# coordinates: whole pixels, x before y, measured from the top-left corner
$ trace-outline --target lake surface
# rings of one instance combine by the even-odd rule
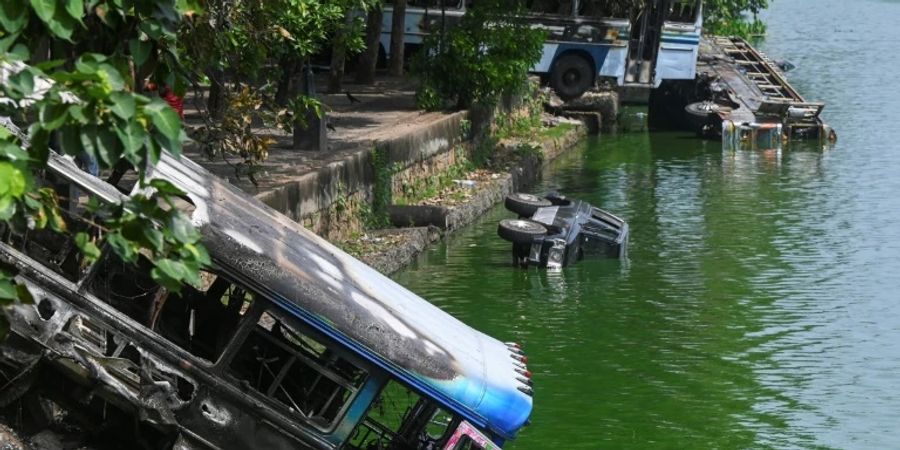
[[[788,78],[808,99],[827,101],[826,118],[841,138],[833,148],[794,144],[780,151],[723,151],[719,143],[700,141],[685,133],[626,134],[593,140],[554,163],[536,192],[552,188],[610,210],[628,220],[632,230],[629,261],[584,261],[560,273],[511,268],[508,244],[496,237],[496,221],[511,216],[500,207],[420,258],[416,265],[397,276],[400,282],[471,325],[503,340],[523,343],[535,381],[535,407],[531,423],[509,447],[514,449],[633,448],[900,448],[900,144],[900,2],[888,0],[775,0],[764,16],[769,25],[769,36],[760,46],[774,58],[788,58],[799,67]]]

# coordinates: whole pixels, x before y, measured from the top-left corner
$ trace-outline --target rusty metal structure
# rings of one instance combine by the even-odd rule
[[[474,330],[295,223],[188,160],[165,155],[147,177],[169,180],[186,194],[178,206],[192,217],[215,264],[201,275],[203,286],[186,287],[178,294],[154,283],[146,260],[136,266],[120,261],[105,243],[101,258],[92,264],[82,259],[70,237],[36,232],[20,232],[0,222],[0,263],[15,271],[37,301],[32,305],[16,305],[3,311],[12,326],[9,338],[0,345],[0,419],[28,436],[46,429],[62,430],[78,442],[116,448],[127,443],[146,448],[211,449],[346,448],[449,449],[454,442],[484,442],[480,448],[498,448],[526,423],[532,410],[532,385],[522,350]],[[84,204],[89,196],[108,203],[120,202],[129,191],[84,172],[71,158],[51,153],[45,184],[70,195],[69,213],[75,228],[102,238]]]
[[[693,127],[701,134],[711,136],[721,136],[725,145],[731,147],[747,146],[769,148],[780,146],[782,141],[793,139],[816,139],[824,141],[836,139],[835,133],[820,117],[825,105],[819,102],[809,102],[789,83],[784,73],[773,61],[742,38],[713,36],[702,38],[697,68],[698,75],[692,95],[684,95],[689,103],[685,109]]]

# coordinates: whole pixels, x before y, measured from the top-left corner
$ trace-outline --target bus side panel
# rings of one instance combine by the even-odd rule
[[[699,45],[702,28],[703,18],[702,3],[698,3],[698,8],[694,23],[667,22],[663,25],[655,69],[654,86],[658,87],[663,80],[685,80],[694,79],[696,72],[696,64],[699,52]]]
[[[625,72],[626,72],[628,48],[625,46],[608,47],[608,53],[599,70],[599,75],[605,77],[613,77],[617,79],[617,84],[621,86],[624,82]]]
[[[549,73],[552,69],[558,57],[566,53],[575,53],[587,58],[594,66],[595,71],[599,74],[606,60],[611,48],[609,45],[586,44],[572,43],[556,43],[550,42],[544,44],[544,51],[541,59],[534,68],[532,72],[541,73]]]
[[[430,28],[437,33],[440,29],[441,13],[440,9],[430,9],[426,12],[423,8],[408,8],[405,13],[404,32],[404,45],[421,45]],[[380,42],[385,52],[386,57],[390,58],[390,48],[393,10],[391,6],[386,6],[383,13],[382,24],[382,32],[380,38]],[[458,23],[465,12],[459,9],[446,9],[444,19],[447,26],[451,27]]]
[[[556,57],[558,51],[559,45],[558,43],[544,43],[542,55],[540,61],[538,61],[532,69],[532,72],[540,74],[545,74],[550,72],[552,64]]]
[[[696,63],[698,55],[698,45],[690,45],[672,44],[666,43],[664,39],[659,52],[655,71],[654,86],[658,87],[663,80],[687,80],[694,79],[696,72]]]

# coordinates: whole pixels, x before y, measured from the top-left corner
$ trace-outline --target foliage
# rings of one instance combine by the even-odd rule
[[[271,137],[254,133],[251,125],[261,116],[265,122],[274,122],[276,114],[266,109],[262,109],[263,101],[259,93],[251,90],[248,85],[239,91],[230,93],[226,96],[227,104],[222,119],[216,122],[210,121],[192,131],[191,135],[201,151],[211,158],[220,156],[229,163],[228,155],[236,155],[242,160],[233,166],[237,179],[244,175],[255,183],[254,170],[258,163],[267,159],[270,146],[276,142]]]
[[[420,106],[429,109],[441,109],[446,102],[454,104],[459,108],[466,108],[475,103],[494,104],[502,94],[520,89],[524,85],[529,69],[540,59],[545,33],[517,20],[514,13],[522,11],[523,0],[486,0],[477,2],[445,36],[434,34],[427,37],[422,50],[417,53],[417,59],[414,63],[414,71],[422,81],[417,97]]]
[[[387,207],[393,203],[392,192],[392,182],[395,169],[390,163],[387,150],[381,147],[376,146],[370,153],[370,163],[373,171],[374,177],[371,209],[362,211],[363,220],[368,228],[385,228],[389,223],[389,219],[387,211]]]
[[[704,31],[710,34],[725,35],[735,35],[745,37],[764,34],[766,28],[764,23],[758,18],[758,14],[768,6],[768,0],[704,0]],[[748,12],[753,17],[747,17]]]
[[[243,170],[253,179],[254,166],[266,158],[272,141],[253,137],[249,124],[280,128],[290,135],[295,126],[306,128],[307,112],[311,110],[321,117],[322,105],[318,100],[301,91],[299,74],[312,55],[319,53],[331,38],[339,38],[339,44],[350,51],[359,51],[363,46],[362,34],[363,18],[348,12],[363,11],[371,6],[374,0],[255,0],[235,2],[231,0],[208,0],[205,12],[185,21],[179,32],[179,41],[198,96],[203,97],[198,83],[205,78],[212,82],[210,111],[198,105],[205,123],[199,134],[204,150],[211,156],[238,156],[242,161],[235,166],[236,175]],[[240,122],[246,121],[248,126],[236,126],[235,117]]]
[[[530,82],[525,94],[521,96],[523,103],[521,107],[508,113],[499,113],[494,121],[495,125],[494,136],[500,140],[512,138],[526,138],[532,136],[535,131],[541,129],[542,125],[542,116],[544,109],[544,105],[548,100],[547,95],[540,90],[538,85]]]
[[[133,0],[129,2],[88,0],[5,0],[0,8],[0,114],[28,127],[26,135],[18,135],[0,127],[0,219],[9,230],[49,230],[62,234],[70,234],[67,208],[61,208],[59,195],[41,181],[52,143],[56,151],[96,162],[101,168],[110,169],[121,163],[135,168],[146,193],[116,205],[94,205],[91,211],[103,236],[75,235],[74,240],[87,259],[97,258],[101,240],[125,261],[135,261],[138,255],[145,255],[153,266],[153,277],[164,286],[176,291],[182,282],[195,281],[198,268],[210,262],[189,222],[171,203],[171,199],[181,194],[169,183],[144,180],[145,169],[158,161],[163,149],[178,155],[186,136],[177,113],[158,97],[147,97],[138,92],[145,76],[170,86],[184,86],[175,34],[182,18],[193,15],[198,7],[188,0]],[[28,300],[23,287],[17,284],[10,269],[0,269],[0,295],[4,303]]]

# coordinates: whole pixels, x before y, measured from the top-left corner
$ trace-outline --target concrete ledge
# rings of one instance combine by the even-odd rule
[[[439,240],[442,234],[436,227],[419,227],[399,229],[381,230],[368,233],[375,239],[386,239],[391,244],[384,250],[358,256],[360,260],[384,274],[389,275],[394,273],[405,267],[411,262],[424,250],[431,244]]]

